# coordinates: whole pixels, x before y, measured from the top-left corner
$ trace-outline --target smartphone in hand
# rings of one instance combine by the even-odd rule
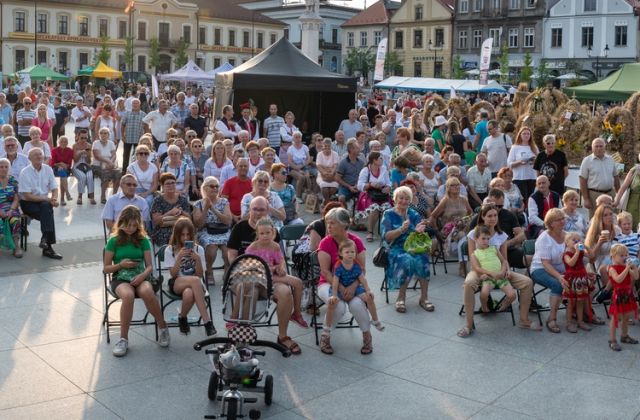
[[[184,248],[190,249],[190,250],[194,248],[194,242],[192,241],[185,241],[184,246],[186,247]]]

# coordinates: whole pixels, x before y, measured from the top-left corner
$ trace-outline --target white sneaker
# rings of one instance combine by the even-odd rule
[[[170,343],[170,339],[169,330],[168,328],[163,328],[165,329],[160,329],[158,343],[159,346],[164,347],[168,347]]]
[[[117,357],[121,357],[125,356],[128,350],[128,340],[124,338],[120,338],[120,339],[114,346],[112,354]]]

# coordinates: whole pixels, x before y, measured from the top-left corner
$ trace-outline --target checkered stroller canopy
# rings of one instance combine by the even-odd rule
[[[222,291],[223,295],[223,305],[222,312],[224,320],[241,324],[248,324],[259,323],[268,317],[272,291],[272,281],[270,269],[264,260],[258,256],[245,254],[238,257],[232,262],[225,275]],[[239,305],[238,310],[234,316],[234,305]]]

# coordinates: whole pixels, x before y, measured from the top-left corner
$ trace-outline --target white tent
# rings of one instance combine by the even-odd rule
[[[224,72],[228,71],[233,70],[234,66],[227,62],[224,63],[216,68],[206,72],[209,76],[215,77],[216,74],[220,72]]]
[[[159,76],[161,80],[170,81],[178,81],[188,83],[186,82],[203,83],[212,84],[213,82],[214,76],[210,75],[197,66],[191,59],[184,66],[175,72]]]
[[[379,88],[387,89],[408,90],[421,92],[432,91],[449,92],[452,88],[459,92],[507,92],[502,86],[494,80],[489,80],[487,85],[480,85],[477,80],[467,80],[449,79],[429,78],[407,77],[392,76],[374,85]]]

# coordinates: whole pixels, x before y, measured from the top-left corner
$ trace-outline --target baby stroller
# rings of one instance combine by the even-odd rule
[[[258,367],[259,363],[255,356],[264,356],[266,352],[255,350],[251,347],[269,347],[278,351],[285,357],[292,355],[286,347],[271,341],[258,340],[255,325],[260,323],[263,318],[268,317],[272,287],[270,270],[267,265],[261,258],[251,255],[242,255],[232,262],[225,276],[222,289],[223,297],[223,317],[228,326],[228,337],[212,337],[194,344],[194,349],[198,351],[207,346],[217,345],[215,349],[205,350],[211,361],[213,367],[208,386],[208,396],[210,400],[222,401],[219,416],[205,416],[205,418],[221,418],[232,420],[244,417],[244,403],[257,403],[257,398],[244,396],[243,392],[264,393],[265,404],[270,405],[272,401],[273,389],[273,377],[262,372]],[[260,410],[251,409],[248,416],[251,420],[260,418]],[[264,377],[264,386],[259,385]]]

